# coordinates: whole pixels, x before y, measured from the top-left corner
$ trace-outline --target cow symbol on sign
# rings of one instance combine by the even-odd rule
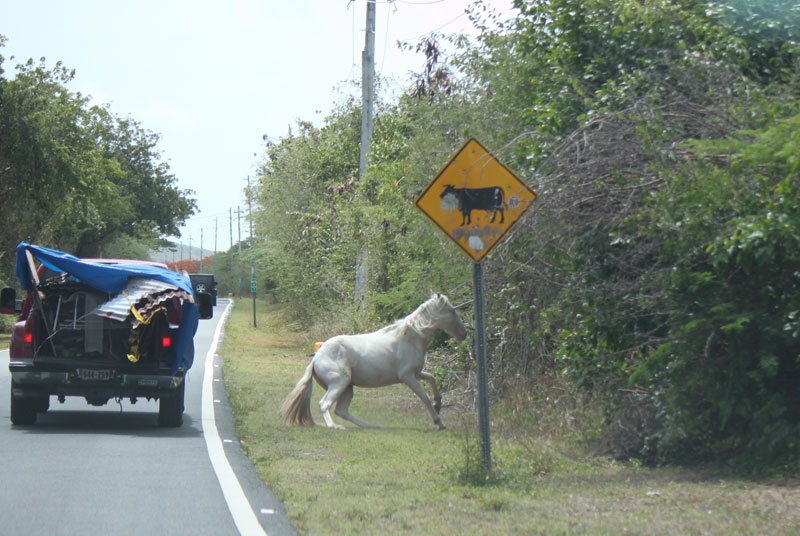
[[[499,223],[504,223],[504,212],[505,206],[503,189],[499,187],[475,188],[457,188],[452,185],[447,184],[440,197],[451,203],[456,200],[459,211],[462,213],[462,226],[471,224],[471,212],[474,210],[481,210],[492,213],[491,223],[495,223],[498,211],[501,218]]]

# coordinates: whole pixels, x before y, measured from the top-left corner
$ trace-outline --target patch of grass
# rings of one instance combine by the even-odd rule
[[[0,349],[7,349],[10,343],[14,325],[19,315],[0,315]]]
[[[222,350],[226,388],[234,406],[237,430],[260,475],[285,503],[292,522],[302,534],[627,534],[800,534],[800,487],[795,483],[771,483],[726,479],[678,468],[651,469],[590,456],[553,432],[568,426],[554,422],[554,416],[536,408],[550,402],[545,395],[510,408],[498,403],[492,407],[492,453],[495,466],[490,476],[482,473],[477,419],[468,404],[453,404],[446,393],[442,418],[449,429],[438,432],[417,397],[404,386],[357,390],[350,411],[361,419],[381,426],[380,430],[363,430],[334,417],[349,428],[344,431],[283,426],[277,408],[302,374],[310,358],[315,337],[293,330],[287,314],[278,306],[259,303],[258,329],[252,329],[252,309],[242,300],[232,312]],[[570,406],[564,414],[579,419],[591,419],[591,411]],[[315,421],[322,422],[316,404],[324,391],[315,384],[312,399]]]

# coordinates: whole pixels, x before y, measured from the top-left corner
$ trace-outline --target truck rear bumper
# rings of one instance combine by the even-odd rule
[[[169,395],[177,389],[184,380],[184,376],[171,376],[168,372],[164,374],[138,374],[105,369],[76,368],[68,371],[53,371],[43,370],[35,366],[31,360],[16,360],[12,359],[9,364],[12,380],[12,395],[18,398],[48,395],[96,397],[135,397],[158,398]]]

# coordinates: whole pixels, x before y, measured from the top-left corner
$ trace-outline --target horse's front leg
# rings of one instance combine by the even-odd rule
[[[421,399],[428,409],[430,414],[433,419],[435,425],[441,430],[447,428],[443,424],[437,411],[434,407],[424,389],[417,379],[413,376],[401,379],[420,399]]]
[[[431,388],[433,393],[434,399],[434,408],[438,414],[440,413],[442,405],[442,398],[440,393],[438,389],[436,379],[430,374],[425,372],[421,372],[417,374],[417,378],[423,380],[427,381]]]

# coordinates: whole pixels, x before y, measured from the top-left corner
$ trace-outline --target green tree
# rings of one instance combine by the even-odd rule
[[[663,415],[663,426],[654,432],[653,446],[667,452],[695,456],[721,456],[745,464],[754,460],[799,464],[800,415],[796,385],[800,377],[800,317],[800,281],[796,273],[800,255],[800,168],[798,164],[800,114],[768,122],[759,129],[742,131],[728,139],[694,143],[691,150],[697,162],[672,192],[661,192],[653,198],[655,217],[650,226],[666,241],[661,253],[672,268],[659,282],[664,292],[665,306],[679,313],[669,316],[669,341],[659,346],[640,367],[647,384],[668,412]]]
[[[7,78],[3,69],[4,58],[0,56],[0,178],[0,249],[10,252],[20,240],[32,241],[85,256],[98,256],[108,246],[131,240],[154,244],[159,237],[177,234],[179,225],[194,212],[195,203],[189,190],[181,190],[156,149],[158,138],[131,119],[122,119],[111,114],[106,107],[90,106],[88,97],[69,91],[66,87],[75,74],[60,63],[49,69],[43,59],[37,63],[32,60],[17,66],[14,78]],[[8,272],[13,255],[2,258]]]
[[[85,121],[86,98],[66,92],[63,85],[70,80],[73,74],[58,63],[51,71],[30,61],[21,67],[14,80],[0,80],[0,118],[3,134],[0,144],[0,173],[2,188],[0,195],[3,241],[3,250],[10,251],[22,238],[44,240],[53,244],[60,225],[72,209],[72,201],[78,196],[85,196],[96,176],[85,172],[84,163],[96,157],[91,141],[82,136],[81,126]]]
[[[429,288],[469,293],[468,264],[458,250],[411,208],[415,197],[468,136],[478,137],[540,193],[532,210],[487,262],[490,322],[494,387],[502,394],[505,380],[517,388],[524,377],[530,389],[564,380],[603,405],[607,419],[600,439],[611,455],[642,457],[654,461],[709,454],[766,462],[796,453],[796,399],[783,388],[793,382],[796,328],[795,255],[779,244],[793,244],[796,155],[793,134],[797,89],[792,68],[798,57],[791,24],[778,25],[779,33],[769,33],[774,15],[758,11],[757,25],[742,25],[752,4],[732,3],[733,16],[717,2],[682,1],[534,0],[516,2],[520,15],[503,27],[481,22],[483,33],[475,43],[460,37],[430,36],[412,49],[425,53],[426,61],[412,88],[394,105],[379,107],[368,176],[355,179],[358,107],[350,100],[319,128],[301,124],[301,133],[270,145],[260,188],[262,256],[283,299],[350,303],[356,243],[370,244],[370,311],[383,319],[402,313]],[[790,291],[782,299],[773,278]]]
[[[483,47],[470,50],[460,60],[482,105],[494,111],[495,123],[515,140],[516,168],[526,170],[540,195],[531,215],[519,226],[514,247],[500,247],[491,260],[501,261],[489,285],[503,296],[492,315],[497,321],[495,344],[500,354],[494,361],[510,372],[532,374],[545,378],[565,372],[581,389],[610,396],[607,428],[609,437],[639,430],[623,441],[611,437],[612,452],[621,455],[675,456],[690,445],[707,455],[726,441],[738,447],[716,452],[732,457],[738,451],[766,462],[776,452],[791,452],[791,443],[780,439],[792,430],[785,398],[773,398],[769,409],[754,419],[752,433],[743,436],[741,423],[712,433],[703,428],[707,415],[721,416],[720,399],[692,397],[674,386],[693,385],[696,392],[713,388],[713,380],[736,375],[737,366],[721,370],[717,363],[692,384],[685,376],[670,376],[657,366],[649,371],[664,381],[642,386],[639,366],[651,356],[679,347],[672,324],[702,308],[712,318],[716,301],[698,299],[698,288],[684,281],[685,299],[694,298],[693,307],[669,299],[673,269],[691,247],[702,249],[718,237],[709,229],[724,229],[729,219],[745,211],[764,190],[743,190],[721,180],[718,184],[687,168],[687,139],[725,139],[741,128],[768,128],[772,116],[783,114],[794,90],[790,76],[768,80],[758,74],[778,60],[782,65],[798,61],[791,43],[766,56],[755,32],[732,24],[705,2],[583,2],[555,0],[517,3],[523,15],[514,22],[514,32],[482,35]],[[652,198],[675,201],[672,214],[698,213],[697,225],[674,227],[681,241],[665,231],[672,222],[659,219],[652,213]],[[688,351],[657,363],[698,363],[697,356]],[[749,392],[745,381],[736,386],[738,396]],[[767,429],[760,443],[747,443]],[[771,325],[775,330],[783,327],[777,316]],[[734,330],[736,318],[723,324]],[[685,433],[689,422],[698,433]],[[760,404],[754,396],[747,408]],[[708,296],[720,296],[707,286]],[[765,156],[778,146],[764,149]]]
[[[352,276],[348,268],[353,266],[355,252],[352,246],[355,231],[348,224],[352,215],[347,208],[354,202],[355,180],[358,170],[358,116],[346,104],[343,109],[335,112],[321,129],[301,121],[298,135],[291,134],[276,144],[268,143],[266,159],[262,165],[256,188],[256,231],[262,242],[256,248],[256,254],[262,261],[269,278],[277,282],[275,291],[281,298],[310,309],[336,300],[347,301],[346,296],[352,295]]]
[[[445,255],[440,254],[443,239],[414,208],[413,202],[417,194],[433,177],[453,149],[453,140],[435,133],[448,130],[440,124],[426,139],[409,139],[413,126],[428,120],[429,107],[416,109],[417,103],[411,100],[398,107],[381,107],[377,115],[369,169],[366,177],[358,180],[359,109],[349,99],[319,128],[301,121],[299,134],[289,136],[276,143],[268,143],[266,159],[259,178],[257,227],[261,243],[256,249],[264,268],[276,285],[274,292],[280,299],[290,301],[310,314],[314,311],[324,314],[323,304],[336,303],[352,306],[357,242],[369,248],[370,298],[368,307],[379,319],[386,320],[411,311],[434,289],[446,289],[453,280],[455,249],[444,247]],[[441,148],[430,157],[418,162],[416,148],[425,144],[429,152],[435,145]],[[357,321],[368,325],[370,319],[356,315]],[[457,270],[459,283],[465,270]]]
[[[194,213],[195,201],[191,196],[194,192],[178,188],[176,177],[170,173],[169,166],[161,160],[157,147],[159,136],[146,130],[134,120],[114,117],[104,108],[91,108],[92,119],[89,129],[105,162],[119,167],[120,173],[107,175],[102,189],[95,189],[93,193],[98,196],[102,191],[105,195],[98,201],[99,217],[107,224],[88,227],[79,234],[79,253],[89,256],[98,252],[95,244],[103,244],[120,237],[132,237],[154,243],[160,237],[179,235],[178,226]]]

